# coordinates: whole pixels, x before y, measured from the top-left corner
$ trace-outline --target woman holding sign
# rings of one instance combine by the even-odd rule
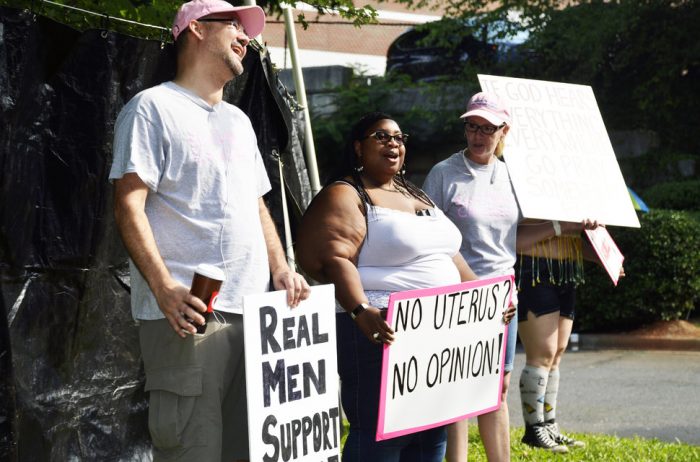
[[[521,215],[506,166],[500,159],[504,148],[504,141],[511,125],[510,113],[503,101],[495,95],[481,92],[476,94],[469,100],[466,111],[462,116],[467,147],[434,166],[426,178],[423,188],[436,204],[455,224],[460,230],[463,238],[460,250],[462,255],[477,275],[482,278],[514,274],[514,266],[516,259],[516,234]],[[501,401],[501,406],[498,410],[478,416],[479,430],[489,461],[510,461],[510,435],[507,396],[517,340],[517,323],[509,323]],[[447,458],[449,462],[467,461],[467,420],[453,424],[448,430]],[[517,305],[517,294],[513,293],[512,303]]]
[[[526,430],[523,443],[555,452],[568,452],[567,446],[580,446],[581,443],[561,434],[554,420],[554,407],[558,385],[558,366],[572,327],[573,309],[573,285],[582,274],[570,260],[583,257],[580,237],[559,237],[559,235],[595,228],[598,223],[587,220],[582,223],[520,221],[522,217],[505,163],[500,161],[506,137],[512,122],[508,107],[497,95],[481,92],[471,98],[463,115],[468,146],[435,166],[426,179],[423,189],[459,228],[463,237],[461,253],[477,274],[482,278],[514,273],[517,252],[522,253],[516,264],[520,293],[512,302],[518,305],[520,326],[509,326],[502,394],[502,404],[499,410],[478,417],[479,429],[489,461],[506,461],[510,459],[509,422],[506,397],[515,354],[516,334],[519,328],[527,362],[520,384]],[[465,421],[454,425],[449,430],[447,455],[450,462],[467,461],[467,430]],[[557,272],[557,281],[550,281],[550,270]]]
[[[442,462],[447,436],[443,426],[379,442],[375,441],[380,391],[382,344],[392,344],[395,332],[385,320],[389,294],[393,292],[441,286],[477,279],[459,252],[461,234],[423,192],[405,179],[404,174],[407,135],[388,114],[369,113],[354,125],[337,173],[311,203],[302,220],[297,238],[297,255],[301,267],[317,281],[336,284],[338,359],[343,408],[350,423],[350,432],[344,447],[343,460],[347,462],[408,461]]]
[[[522,441],[530,446],[544,448],[554,452],[568,452],[568,447],[584,447],[584,443],[561,433],[555,419],[557,397],[559,389],[559,368],[563,354],[567,347],[573,324],[575,291],[577,285],[583,282],[583,258],[600,263],[588,241],[580,238],[583,229],[596,229],[599,223],[586,219],[582,223],[528,220],[520,224],[518,231],[517,247],[520,255],[516,264],[516,278],[518,285],[520,301],[518,312],[520,335],[526,354],[526,363],[520,376],[520,390],[523,416],[526,427]],[[622,268],[619,276],[625,276]]]

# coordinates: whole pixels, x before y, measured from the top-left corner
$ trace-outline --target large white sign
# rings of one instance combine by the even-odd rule
[[[451,286],[402,292],[391,295],[387,319],[396,333],[394,344],[384,348],[377,440],[387,439],[443,425],[497,409],[500,405],[507,328],[502,321],[503,313],[509,305],[514,284],[512,275],[490,279],[467,282]]]
[[[292,461],[335,462],[339,461],[341,429],[338,392],[335,322],[335,302],[333,285],[313,287],[309,298],[293,309],[288,308],[286,291],[280,291],[244,297],[244,326],[250,460],[263,462]]]
[[[478,75],[481,87],[485,91],[497,94],[510,105],[513,122],[506,139],[505,158],[523,215],[527,218],[532,218],[578,222],[589,217],[605,224],[634,227],[640,226],[592,90],[589,86],[484,75]]]

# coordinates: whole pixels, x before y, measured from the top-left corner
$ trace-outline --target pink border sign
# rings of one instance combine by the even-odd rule
[[[377,441],[393,438],[441,426],[471,417],[493,411],[499,408],[501,404],[501,393],[503,378],[503,367],[500,367],[498,383],[498,388],[494,388],[492,401],[494,404],[484,408],[417,426],[403,428],[397,431],[386,430],[387,391],[390,360],[392,352],[392,346],[384,345],[383,356],[380,397],[376,437]],[[508,291],[506,307],[510,305],[514,288],[514,276],[501,276],[487,279],[465,282],[454,285],[392,293],[389,300],[387,316],[387,322],[393,326],[397,306],[399,301],[449,294],[459,293],[487,286],[500,284],[506,281],[510,282]],[[505,349],[507,340],[508,326],[505,324],[500,349],[500,364],[504,364],[505,358]]]
[[[586,230],[586,234],[601,262],[612,280],[615,287],[618,282],[621,268],[623,267],[624,257],[613,239],[605,227],[600,226],[594,230]]]

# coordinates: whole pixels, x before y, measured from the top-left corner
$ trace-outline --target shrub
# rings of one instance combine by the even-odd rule
[[[646,190],[657,184],[668,182],[685,181],[695,177],[688,178],[689,171],[698,169],[695,165],[700,165],[698,153],[694,152],[690,149],[670,149],[664,148],[652,148],[642,155],[629,157],[623,156],[618,157],[618,162],[627,185],[642,194],[642,198],[646,200]],[[662,203],[654,206],[654,208],[670,208]]]
[[[688,180],[660,183],[649,188],[643,193],[643,198],[649,207],[679,210],[691,210],[700,211],[700,180]]]
[[[700,285],[700,223],[687,212],[653,209],[648,213],[640,216],[641,228],[617,228],[610,231],[625,257],[625,271],[627,276],[619,281],[618,286],[614,287],[604,270],[591,264],[586,268],[586,283],[578,292],[578,308],[577,324],[580,329],[601,331],[617,329],[629,330],[657,320],[673,320],[688,317],[699,299]]]

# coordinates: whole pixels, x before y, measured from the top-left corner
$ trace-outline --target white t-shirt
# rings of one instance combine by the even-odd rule
[[[213,107],[191,92],[170,81],[137,94],[121,111],[116,122],[113,152],[114,158],[109,178],[116,179],[127,173],[136,173],[149,188],[145,209],[159,251],[172,276],[185,286],[190,287],[195,267],[201,263],[212,264],[224,270],[227,278],[220,291],[215,309],[230,312],[242,313],[242,296],[267,291],[269,283],[269,267],[258,207],[258,199],[271,189],[250,120],[239,108],[222,101]],[[164,318],[148,285],[130,259],[132,312],[135,319],[158,319]]]
[[[516,258],[516,241],[517,225],[521,218],[521,214],[505,163],[498,160],[487,165],[482,165],[469,161],[460,151],[434,166],[429,173],[422,188],[459,229],[463,238],[460,252],[477,276],[483,278],[514,274],[514,266]]]

